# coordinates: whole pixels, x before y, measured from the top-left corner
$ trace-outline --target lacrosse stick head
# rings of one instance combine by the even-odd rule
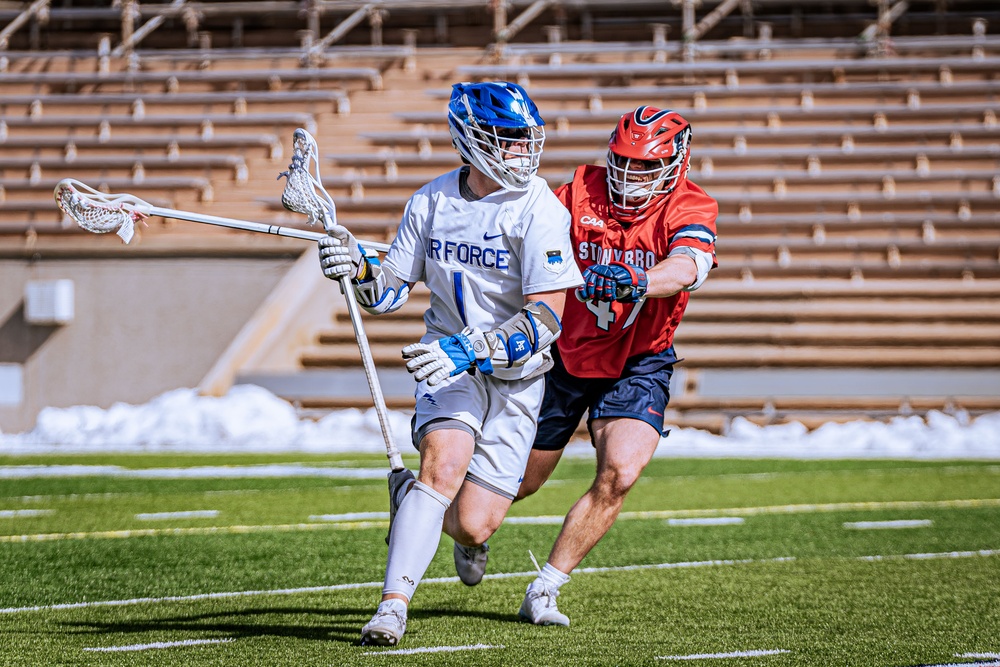
[[[292,161],[287,171],[278,175],[287,177],[282,196],[282,204],[286,209],[306,215],[308,224],[312,225],[318,222],[327,228],[336,223],[336,211],[334,203],[322,184],[319,171],[318,146],[314,137],[306,129],[298,128],[293,132],[293,144]]]
[[[54,188],[54,198],[60,210],[85,230],[95,233],[104,233],[115,232],[128,244],[133,237],[135,223],[148,217],[150,205],[137,197],[128,194],[114,195],[105,194],[75,179],[63,179]]]

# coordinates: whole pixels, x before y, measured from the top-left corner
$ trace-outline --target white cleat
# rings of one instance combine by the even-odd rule
[[[407,618],[405,605],[397,601],[389,600],[380,604],[375,614],[369,622],[362,628],[361,645],[388,646],[394,646],[398,644],[405,633]]]
[[[479,547],[466,547],[455,542],[454,547],[454,561],[456,570],[461,581],[468,586],[475,586],[482,580],[485,573],[488,559],[489,546],[485,543]]]
[[[519,611],[519,616],[523,619],[537,625],[556,625],[569,627],[570,623],[569,618],[558,610],[556,600],[559,594],[557,590],[551,594],[542,582],[536,581],[528,586],[525,597]]]
[[[387,545],[388,544],[395,515],[403,499],[415,480],[414,474],[408,469],[405,468],[399,471],[391,471],[388,476],[388,483],[390,506],[389,531],[385,539]]]

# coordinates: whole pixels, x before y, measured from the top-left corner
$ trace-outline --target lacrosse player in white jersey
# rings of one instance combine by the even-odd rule
[[[408,605],[438,547],[442,530],[455,540],[454,559],[461,580],[470,586],[480,582],[486,569],[487,540],[500,525],[517,491],[531,449],[544,388],[543,374],[551,365],[549,347],[561,332],[560,320],[567,288],[583,284],[569,241],[570,214],[536,174],[544,140],[544,122],[524,89],[508,82],[454,84],[448,108],[449,129],[465,166],[442,175],[418,190],[407,202],[398,232],[384,260],[366,256],[350,232],[341,227],[319,242],[321,266],[329,279],[351,276],[360,305],[373,315],[398,310],[415,281],[423,281],[431,292],[429,309],[425,313],[426,335],[401,350],[408,369],[417,381],[413,439],[421,454],[418,477],[407,470],[390,474],[390,524],[388,560],[381,603],[371,621],[362,628],[362,644],[396,645],[405,633]]]

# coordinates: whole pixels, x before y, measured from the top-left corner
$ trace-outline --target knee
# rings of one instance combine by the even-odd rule
[[[479,546],[486,542],[493,534],[498,526],[484,525],[475,527],[474,529],[465,531],[468,541],[468,546]]]
[[[620,502],[625,498],[640,476],[641,469],[635,470],[630,468],[616,467],[610,467],[604,470],[599,471],[593,487],[599,497],[608,502]]]
[[[419,481],[450,498],[454,498],[465,478],[465,466],[448,462],[437,462],[435,466],[421,469],[418,476]]]
[[[446,522],[447,533],[457,542],[466,546],[480,546],[489,539],[499,526],[489,522],[476,525],[467,525],[458,519],[451,522]]]
[[[530,476],[526,476],[520,485],[517,493],[514,499],[515,502],[523,499],[535,493],[541,486],[545,480],[535,478]]]
[[[537,492],[551,475],[562,455],[562,450],[532,450],[530,455],[517,493],[513,501],[521,500]]]

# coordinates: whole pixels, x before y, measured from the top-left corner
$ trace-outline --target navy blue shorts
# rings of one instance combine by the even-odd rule
[[[620,378],[579,378],[568,373],[560,358],[557,347],[553,346],[555,365],[545,376],[546,385],[533,449],[552,451],[563,449],[572,437],[585,412],[589,410],[588,429],[594,419],[623,417],[641,420],[649,424],[664,436],[669,432],[663,430],[664,412],[669,400],[669,384],[676,358],[673,346],[659,353],[629,358]]]

